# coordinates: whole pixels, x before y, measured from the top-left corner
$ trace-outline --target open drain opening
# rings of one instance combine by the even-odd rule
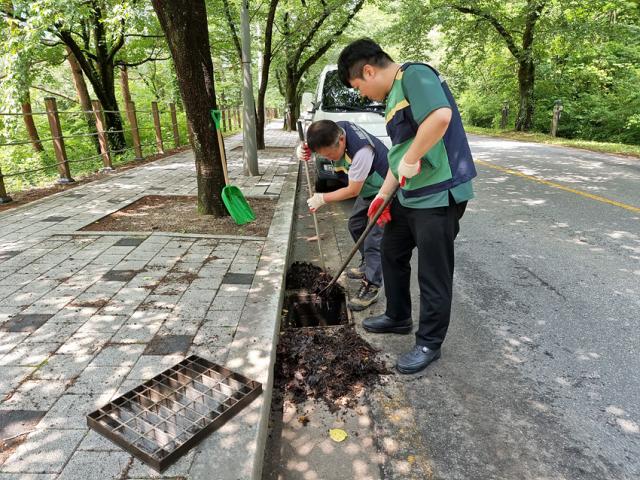
[[[286,282],[287,296],[286,294],[283,328],[324,327],[330,326],[345,325],[349,323],[349,318],[346,303],[346,295],[342,286],[336,285],[328,294],[321,296],[311,292],[318,291],[318,285],[330,278],[321,268],[306,262],[295,262],[287,272]]]
[[[317,295],[302,291],[289,294],[286,301],[287,309],[285,320],[285,327],[291,328],[312,327],[322,327],[340,325],[344,325],[348,323],[348,317],[346,303],[343,293],[341,298],[335,298],[328,300],[321,298]]]

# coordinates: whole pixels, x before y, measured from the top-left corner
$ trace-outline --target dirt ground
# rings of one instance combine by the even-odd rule
[[[196,196],[171,196],[149,195],[83,228],[82,231],[126,231],[149,232],[158,231],[191,234],[229,235],[252,236],[266,236],[270,226],[277,200],[261,198],[248,198],[247,201],[256,215],[256,221],[243,225],[237,225],[230,216],[218,218],[212,216],[199,214],[196,209]]]

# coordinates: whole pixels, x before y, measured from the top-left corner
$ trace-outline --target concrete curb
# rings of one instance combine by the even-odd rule
[[[269,421],[277,341],[284,293],[285,276],[290,252],[297,179],[297,165],[291,165],[284,185],[258,265],[250,293],[244,306],[235,336],[227,357],[226,367],[263,384],[263,394],[255,400],[234,418],[198,445],[190,471],[190,479],[260,479],[261,475]]]

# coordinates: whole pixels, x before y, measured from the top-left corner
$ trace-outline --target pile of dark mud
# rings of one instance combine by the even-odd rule
[[[276,385],[287,399],[296,404],[301,404],[310,398],[324,402],[332,412],[342,408],[354,408],[364,390],[380,383],[380,375],[385,375],[390,373],[382,361],[378,360],[377,351],[357,334],[352,326],[346,325],[332,328],[302,329],[288,329],[281,333],[277,349],[276,375],[275,379]]]
[[[319,294],[331,282],[332,276],[317,266],[306,262],[294,262],[288,270],[286,278],[286,288],[290,290],[305,290],[313,294]],[[322,297],[329,301],[334,301],[343,297],[345,293],[344,289],[340,284],[335,284],[330,290],[323,292]]]

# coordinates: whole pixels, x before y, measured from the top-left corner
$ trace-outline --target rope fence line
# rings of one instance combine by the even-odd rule
[[[89,137],[98,136],[101,134],[120,133],[131,131],[131,129],[122,129],[118,130],[114,130],[98,131],[90,133],[84,133],[68,135],[65,135],[57,137],[49,137],[42,139],[37,140],[40,142],[47,142],[55,140],[64,139],[69,139]],[[5,143],[0,143],[0,147],[7,146],[14,146],[31,144],[34,142],[30,140],[24,140],[26,141],[21,141]],[[154,128],[152,127],[140,127],[139,129]]]
[[[182,111],[178,112],[174,102],[169,103],[169,109],[160,109],[157,102],[152,102],[150,110],[136,110],[134,101],[127,104],[123,110],[103,110],[98,100],[92,100],[93,110],[58,110],[56,98],[50,97],[45,98],[46,111],[31,111],[31,105],[25,104],[28,108],[22,113],[0,112],[0,116],[13,116],[25,118],[46,115],[51,136],[40,139],[32,119],[30,124],[34,127],[35,137],[29,140],[13,140],[6,142],[0,142],[0,147],[23,147],[30,144],[38,151],[44,151],[42,143],[51,141],[56,162],[39,167],[20,171],[11,171],[4,174],[0,164],[0,204],[13,201],[7,193],[3,179],[28,175],[57,168],[58,174],[57,183],[65,184],[74,182],[69,165],[85,163],[102,159],[103,163],[102,171],[113,171],[112,156],[133,151],[135,161],[144,158],[143,151],[155,146],[155,151],[147,152],[147,155],[162,153],[169,149],[164,146],[164,142],[171,142],[174,148],[178,148],[186,143],[184,138],[189,136],[191,130]],[[90,115],[94,116],[96,132],[64,134],[60,121],[60,115]],[[101,153],[80,158],[68,158],[65,146],[65,140],[93,138],[99,139],[93,144]],[[222,115],[221,130],[225,132],[242,127],[241,106],[233,106],[221,109]],[[115,134],[129,133],[132,146],[127,146],[129,140],[124,137],[125,144],[124,148],[113,148],[109,137]],[[122,129],[106,129],[105,114],[116,114],[121,117]],[[265,109],[265,119],[268,121],[278,116],[280,109],[269,107]],[[139,114],[151,116],[145,118],[145,125],[138,125]],[[154,130],[154,134],[145,133],[142,140],[140,132]],[[126,119],[129,124],[128,128],[123,124]],[[152,125],[147,124],[148,120],[152,120]]]

